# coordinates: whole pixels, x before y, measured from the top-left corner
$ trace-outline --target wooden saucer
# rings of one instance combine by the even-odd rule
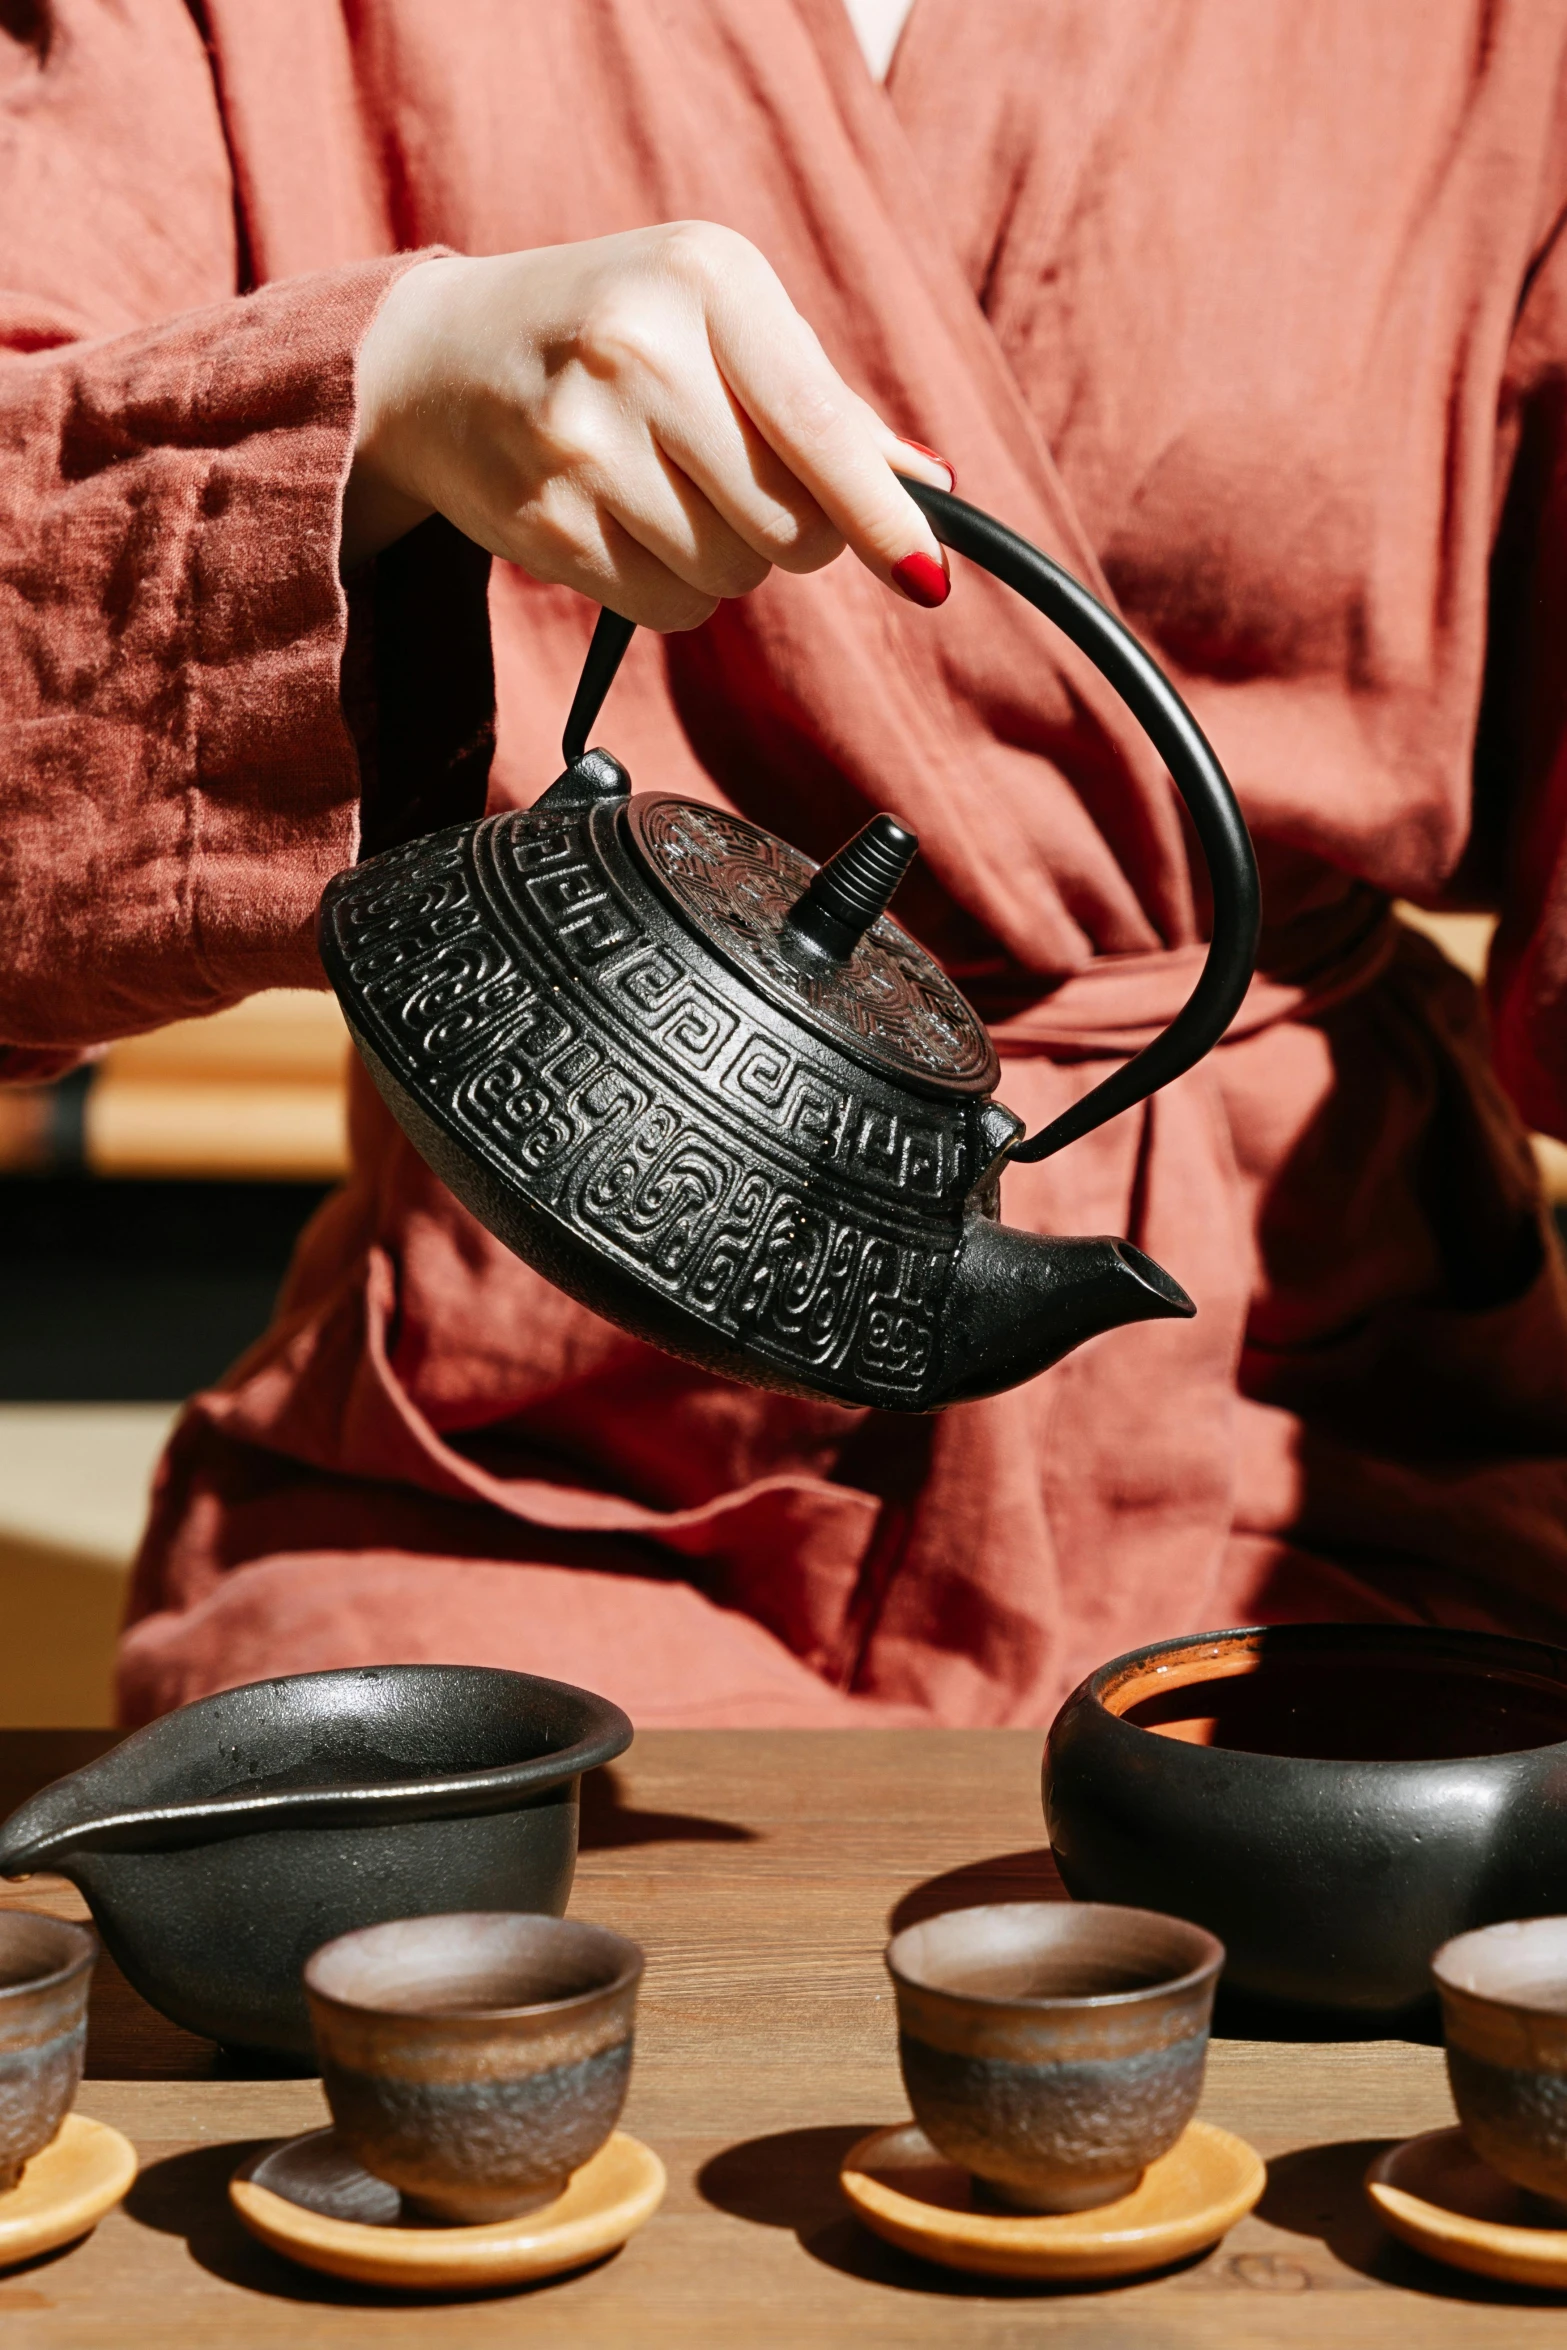
[[[473,2289],[543,2278],[581,2266],[621,2246],[656,2211],[665,2191],[665,2171],[657,2155],[632,2136],[617,2130],[553,2203],[514,2219],[478,2226],[441,2226],[404,2217],[398,2191],[364,2170],[339,2144],[333,2131],[325,2128],[282,2143],[243,2163],[230,2182],[229,2196],[243,2224],[266,2245],[305,2266],[354,2281],[417,2290]]]
[[[1369,2200],[1388,2230],[1409,2246],[1451,2266],[1496,2279],[1544,2288],[1567,2288],[1567,2216],[1501,2176],[1473,2152],[1460,2128],[1448,2128],[1411,2137],[1373,2162],[1364,2182]]]
[[[1212,2125],[1193,2120],[1171,2151],[1150,2164],[1133,2193],[1089,2211],[1054,2215],[1011,2214],[976,2205],[969,2176],[941,2158],[915,2123],[883,2129],[859,2141],[844,2159],[839,2179],[849,2202],[869,2227],[900,2248],[950,2268],[986,2275],[1036,2279],[1083,2280],[1142,2272],[1164,2265],[1212,2245],[1257,2202],[1266,2181],[1263,2163],[1248,2143]]]
[[[16,2188],[0,2195],[0,2269],[58,2247],[86,2233],[125,2196],[137,2174],[137,2158],[131,2144],[112,2127],[72,2112],[48,2147],[26,2163]]]

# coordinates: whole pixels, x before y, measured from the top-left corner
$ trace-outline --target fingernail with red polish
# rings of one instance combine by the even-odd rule
[[[923,608],[934,608],[944,603],[950,592],[950,579],[940,563],[922,552],[913,552],[892,567],[891,580],[906,598]]]
[[[948,460],[932,449],[907,436],[902,436],[904,444],[943,468],[947,473],[949,481],[949,488],[955,488],[956,477],[954,468]]]

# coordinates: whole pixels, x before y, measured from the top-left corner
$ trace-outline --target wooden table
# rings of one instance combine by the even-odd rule
[[[129,2202],[81,2245],[0,2277],[2,2350],[250,2350],[250,2346],[517,2344],[540,2350],[922,2345],[993,2350],[1306,2350],[1567,2344],[1567,2302],[1517,2293],[1429,2265],[1383,2238],[1362,2207],[1358,2183],[1377,2145],[1452,2118],[1439,2050],[1398,2041],[1322,2045],[1216,2041],[1202,2112],[1253,2141],[1272,2165],[1265,2204],[1208,2257],[1162,2277],[1098,2290],[1048,2291],[952,2278],[884,2248],[850,2220],[835,2191],[839,2155],[865,2129],[906,2115],[880,1952],[890,1922],[978,1900],[1051,1892],[1037,1796],[1038,1736],[1016,1732],[647,1733],[624,1763],[590,1783],[573,1911],[636,1936],[650,1953],[627,2124],[662,2153],[671,2183],[664,2210],[623,2252],[592,2271],[520,2294],[422,2306],[313,2276],[254,2245],[228,2213],[224,2184],[255,2143],[320,2124],[326,2110],[316,2082],[225,2076],[215,2052],[146,2009],[106,1960],[97,1972],[84,2109],[128,2133],[144,2166]],[[0,1809],[109,1742],[102,1732],[0,1734]],[[7,1904],[84,1914],[71,1888],[41,1877],[1,1895]]]

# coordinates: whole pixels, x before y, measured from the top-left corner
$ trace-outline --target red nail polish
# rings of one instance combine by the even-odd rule
[[[908,436],[902,436],[905,445],[944,468],[949,478],[949,488],[955,488],[956,477],[954,468],[949,461],[932,449]]]
[[[891,576],[893,582],[909,600],[924,608],[934,608],[944,603],[950,592],[950,579],[942,566],[929,556],[915,551],[892,567]]]

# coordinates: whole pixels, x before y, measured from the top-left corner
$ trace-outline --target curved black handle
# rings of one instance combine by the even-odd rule
[[[1192,818],[1208,869],[1213,904],[1211,941],[1203,970],[1187,1003],[1162,1034],[1008,1156],[1023,1163],[1042,1160],[1139,1102],[1199,1062],[1222,1037],[1243,1000],[1254,968],[1261,917],[1260,883],[1249,833],[1228,779],[1197,723],[1167,677],[1130,632],[1079,582],[1029,542],[951,493],[899,476],[931,522],[938,539],[1004,582],[1064,631],[1109,682],[1159,751]],[[568,764],[579,758],[635,627],[606,609],[601,613],[569,716],[563,745]]]
[[[605,607],[601,610],[566,723],[562,747],[567,766],[574,765],[587,751],[589,735],[637,626]]]
[[[1261,917],[1260,881],[1249,833],[1229,781],[1197,723],[1167,677],[1127,629],[1080,583],[1026,540],[952,494],[900,476],[928,517],[939,540],[1010,586],[1064,631],[1109,682],[1159,751],[1193,820],[1209,873],[1213,905],[1211,943],[1201,976],[1182,1010],[1160,1036],[1009,1155],[1015,1161],[1041,1161],[1145,1098],[1193,1066],[1220,1040],[1243,1000],[1254,968]]]

